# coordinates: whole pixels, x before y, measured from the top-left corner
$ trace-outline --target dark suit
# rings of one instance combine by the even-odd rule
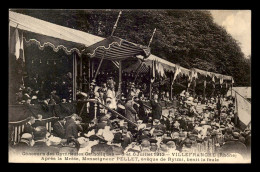
[[[135,109],[133,107],[132,103],[128,101],[125,105],[126,117],[128,119],[133,122],[136,122],[136,120],[135,116],[137,113]]]
[[[32,134],[34,130],[34,129],[31,124],[27,123],[24,125],[24,132],[22,133],[28,133]]]
[[[152,112],[152,119],[154,120],[155,119],[159,119],[160,120],[162,113],[162,108],[159,102],[155,102],[154,100],[149,101],[151,102]]]
[[[66,123],[65,126],[65,137],[66,139],[71,138],[78,138],[78,127],[74,120],[72,118],[69,122],[68,120],[69,124]]]
[[[146,115],[144,105],[142,101],[140,99],[138,102],[139,106],[140,104],[138,114],[140,120],[143,120],[144,123],[146,123],[148,119],[148,117]]]
[[[65,129],[63,124],[59,121],[57,121],[53,126],[53,134],[54,136],[62,138],[62,139],[65,138]]]
[[[43,126],[46,127],[46,122],[44,121],[35,120],[35,122],[32,126],[35,128],[39,126]]]

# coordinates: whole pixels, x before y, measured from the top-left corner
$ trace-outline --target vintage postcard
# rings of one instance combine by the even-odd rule
[[[171,164],[246,163],[251,164],[251,10],[222,10],[134,9],[113,10],[107,9],[100,10],[83,9],[79,10],[59,9],[9,9],[9,119],[8,123],[9,163],[110,163]]]

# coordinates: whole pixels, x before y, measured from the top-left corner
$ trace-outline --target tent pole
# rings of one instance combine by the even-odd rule
[[[170,100],[173,100],[173,78],[171,74],[170,76],[170,81],[171,85],[170,90]]]
[[[83,57],[81,55],[80,60],[80,76],[81,80],[80,85],[80,89],[82,92],[82,67],[83,63],[82,65],[82,59]]]
[[[76,55],[77,54],[73,53],[73,101],[77,100],[76,99],[76,95],[77,81],[76,82],[77,74],[77,60]]]
[[[238,110],[237,97],[236,92],[235,95],[235,99],[236,109],[236,113],[234,114],[235,116],[235,120],[234,123],[235,121],[235,126],[237,126],[238,120]]]
[[[91,62],[89,57],[88,62],[88,81],[92,80],[91,79]],[[88,90],[90,90],[90,82],[88,82]]]
[[[203,99],[205,102],[205,96],[206,96],[205,92],[206,88],[206,78],[204,82],[203,93]]]
[[[74,102],[74,98],[75,92],[74,93],[75,81],[75,66],[74,53],[72,54],[73,66],[73,70],[72,74],[73,78],[72,76],[73,80],[73,81],[72,84],[73,82],[72,95],[72,99]]]
[[[152,96],[152,84],[151,79],[150,80],[149,91],[149,97],[151,100]],[[151,75],[152,70],[151,72],[151,67],[149,65],[149,70],[150,78],[152,78],[151,77],[152,73]]]
[[[104,51],[103,56],[96,71],[95,75],[93,79],[93,81],[95,81],[100,69],[102,63],[106,54],[106,51]]]
[[[120,59],[119,64],[119,81],[118,85],[119,83],[118,88],[118,95],[119,97],[117,98],[121,99],[121,91],[122,77],[122,63]]]
[[[233,83],[231,83],[231,97],[233,97],[232,94],[233,96],[232,92],[233,88],[232,90],[233,86]]]

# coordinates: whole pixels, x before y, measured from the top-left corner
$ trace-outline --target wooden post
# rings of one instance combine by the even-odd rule
[[[170,88],[170,100],[173,100],[173,77],[174,76],[170,75],[170,85],[171,83]]]
[[[19,125],[18,128],[18,143],[20,141],[21,135],[21,125]]]
[[[232,94],[233,90],[233,84],[231,80],[231,97],[233,97],[233,92]]]
[[[14,129],[14,143],[17,143],[18,139],[16,138],[18,138],[17,133],[17,126],[15,126]]]
[[[119,64],[119,77],[118,90],[118,99],[121,100],[121,92],[122,78],[122,63],[120,59]]]
[[[238,119],[238,109],[237,98],[236,91],[235,94],[235,101],[236,109],[236,113],[234,114],[235,120],[234,121],[236,127],[238,123],[237,117]]]
[[[93,79],[94,75],[94,60],[92,60],[91,63],[91,81]]]
[[[152,72],[150,65],[149,68],[150,79],[149,92],[149,99],[152,99],[152,84],[151,80]]]
[[[203,99],[205,102],[205,98],[206,94],[205,96],[206,83],[206,78],[204,82],[203,93]]]
[[[97,106],[98,106],[96,102],[95,101],[94,108],[94,118],[96,121],[97,117]]]
[[[194,78],[193,91],[193,97],[195,97],[196,91],[195,93],[196,83],[196,78]]]
[[[73,53],[73,101],[77,100],[76,99],[76,95],[77,83],[76,79],[77,77],[77,58],[75,53]]]
[[[82,73],[83,69],[82,71],[82,64],[83,66],[82,62],[83,64],[82,60],[83,56],[82,58],[83,54],[80,58],[80,81],[81,79],[80,86],[80,91],[82,91],[82,84],[83,80],[82,75],[83,71]]]
[[[89,57],[88,62],[88,79],[90,82],[91,79],[91,62]],[[89,81],[88,84],[88,90],[90,90],[90,83]]]
[[[95,80],[98,74],[102,63],[106,55],[106,51],[104,51],[103,57],[102,57],[98,67],[97,69],[94,77],[93,80]]]

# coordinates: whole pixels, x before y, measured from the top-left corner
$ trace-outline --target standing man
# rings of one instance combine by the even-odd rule
[[[133,106],[133,99],[130,95],[126,100],[125,108],[126,118],[135,123],[137,121],[136,117],[137,113]],[[129,123],[128,122],[129,126],[129,129],[133,129],[135,127]]]
[[[152,118],[153,120],[157,119],[160,120],[161,118],[162,112],[162,108],[158,100],[158,94],[154,94],[154,99],[149,102],[151,102],[152,112]]]

